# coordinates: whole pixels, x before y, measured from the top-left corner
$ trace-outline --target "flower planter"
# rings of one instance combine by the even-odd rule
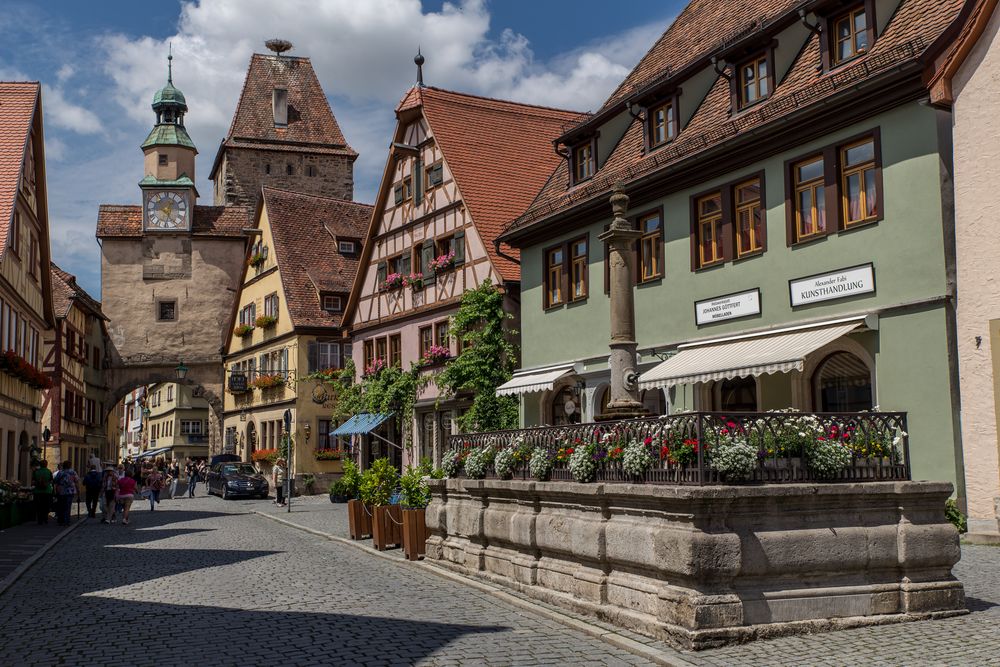
[[[425,509],[402,509],[402,536],[404,553],[406,558],[412,561],[417,560],[425,554],[425,545],[429,532],[426,524]]]
[[[356,540],[365,539],[372,536],[372,517],[362,501],[357,499],[350,499],[348,503],[349,531],[351,539]]]
[[[374,508],[372,519],[372,533],[373,543],[376,549],[382,551],[388,548],[400,546],[402,540],[401,509],[399,505],[381,505]]]

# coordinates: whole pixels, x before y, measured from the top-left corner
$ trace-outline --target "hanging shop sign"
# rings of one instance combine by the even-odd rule
[[[873,264],[869,263],[820,274],[789,280],[790,305],[794,307],[852,296],[875,292],[875,280]]]
[[[695,310],[696,324],[699,326],[712,323],[761,314],[761,303],[760,288],[750,290],[721,296],[695,302]]]

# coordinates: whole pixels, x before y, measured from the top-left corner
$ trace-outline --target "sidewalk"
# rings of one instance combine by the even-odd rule
[[[0,531],[0,595],[4,592],[30,565],[85,520],[86,512],[78,516],[74,511],[69,527],[58,525],[55,518],[50,516],[48,524],[38,524],[34,521],[9,528]]]

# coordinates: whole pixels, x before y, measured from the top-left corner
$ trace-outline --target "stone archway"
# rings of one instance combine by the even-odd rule
[[[180,362],[171,360],[149,363],[112,364],[105,368],[105,373],[108,390],[104,418],[105,422],[114,408],[130,391],[140,386],[158,383],[178,383],[193,387],[198,395],[209,403],[208,438],[209,456],[221,453],[223,441],[221,430],[222,422],[224,379],[223,368],[217,361],[203,362],[183,361],[188,368],[185,378],[181,380],[177,378],[176,369]]]

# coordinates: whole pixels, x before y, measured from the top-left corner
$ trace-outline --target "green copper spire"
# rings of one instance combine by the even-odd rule
[[[194,145],[184,126],[184,116],[188,109],[183,93],[172,84],[172,47],[168,52],[168,73],[166,85],[156,92],[153,97],[152,108],[156,114],[156,124],[142,145],[143,149],[157,145],[177,145],[195,149]]]

